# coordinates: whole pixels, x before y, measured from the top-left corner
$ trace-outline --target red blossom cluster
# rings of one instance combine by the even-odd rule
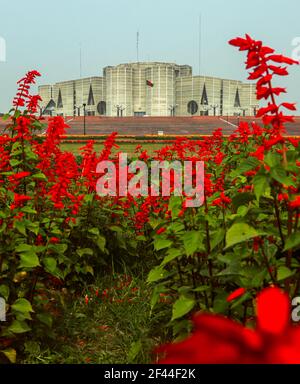
[[[41,76],[39,72],[34,70],[33,71],[29,71],[25,76],[25,77],[19,80],[18,83],[19,86],[18,89],[16,96],[13,101],[13,105],[17,108],[26,106],[27,110],[31,113],[36,113],[37,111],[38,103],[42,100],[40,96],[38,95],[31,95],[29,92],[31,85],[35,84],[35,78]]]
[[[257,97],[258,100],[265,99],[271,99],[267,107],[260,108],[257,113],[257,117],[262,117],[264,125],[273,127],[273,133],[280,136],[284,131],[284,123],[294,121],[293,117],[285,115],[280,110],[281,107],[292,111],[296,110],[295,104],[288,103],[276,104],[275,97],[287,92],[284,88],[272,86],[272,81],[274,76],[288,76],[287,66],[283,66],[279,64],[290,65],[299,64],[299,62],[281,55],[274,54],[274,49],[263,45],[262,41],[256,41],[247,34],[245,38],[236,38],[228,42],[232,45],[238,47],[240,51],[247,51],[246,69],[251,69],[248,79],[256,81]]]

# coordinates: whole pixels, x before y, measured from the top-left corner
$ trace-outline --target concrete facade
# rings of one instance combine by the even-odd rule
[[[70,81],[59,82],[53,85],[39,86],[39,93],[43,100],[42,109],[45,115],[83,116],[83,104],[85,104],[86,115],[105,116],[176,116],[195,116],[208,115],[212,116],[241,115],[253,116],[258,106],[256,95],[255,85],[233,80],[202,76],[192,76],[192,67],[185,65],[179,65],[171,63],[155,62],[148,62],[144,63],[131,63],[105,67],[103,71],[103,77],[93,77]]]

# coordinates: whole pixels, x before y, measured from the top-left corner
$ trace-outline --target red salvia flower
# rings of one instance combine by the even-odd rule
[[[25,106],[25,103],[27,103],[27,108],[29,112],[35,113],[37,107],[38,101],[42,100],[41,99],[39,95],[33,96],[32,97],[29,93],[30,86],[35,83],[35,78],[41,76],[39,72],[34,70],[33,71],[29,71],[25,76],[25,77],[19,80],[18,83],[18,89],[17,96],[13,99],[13,104],[16,108]]]
[[[161,228],[155,232],[159,235],[164,233],[165,231],[166,233],[166,228]]]
[[[194,332],[189,338],[182,342],[163,346],[158,349],[158,353],[163,353],[167,355],[158,362],[164,364],[300,364],[300,326],[292,326],[290,322],[290,310],[289,297],[278,288],[267,288],[257,297],[257,324],[255,330],[249,329],[236,322],[221,316],[206,314],[202,314],[194,316]]]
[[[288,65],[299,64],[299,62],[284,56],[275,54],[273,49],[262,45],[262,41],[256,41],[246,34],[246,38],[241,38],[239,37],[230,41],[229,44],[238,47],[242,51],[248,51],[246,64],[246,68],[252,70],[249,75],[249,80],[257,80],[256,88],[258,100],[271,98],[272,103],[269,103],[269,106],[265,108],[261,108],[258,112],[257,117],[264,116],[264,122],[266,125],[271,124],[275,132],[281,132],[285,129],[283,125],[286,121],[290,121],[291,117],[284,116],[279,110],[280,106],[291,110],[295,110],[295,105],[288,103],[283,103],[278,107],[275,102],[275,97],[287,91],[281,87],[272,87],[273,75],[284,76],[288,75],[286,67],[282,67],[274,64],[286,64]],[[276,116],[269,118],[269,117],[268,113],[274,114]]]
[[[230,302],[236,299],[245,294],[246,290],[245,288],[240,288],[236,290],[230,294],[227,298],[227,302]]]

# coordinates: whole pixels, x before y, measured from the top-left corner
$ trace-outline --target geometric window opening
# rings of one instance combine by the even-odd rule
[[[61,90],[59,89],[58,99],[57,104],[57,108],[63,108],[63,104],[62,99]]]
[[[51,115],[54,110],[55,110],[56,106],[56,105],[53,99],[51,99],[48,103],[44,110],[43,109],[43,114],[47,115]]]
[[[196,101],[193,100],[189,102],[187,106],[188,113],[192,115],[196,114],[198,110],[198,105]]]
[[[236,108],[241,108],[241,106],[239,92],[238,87],[236,92],[234,106]]]
[[[88,100],[87,106],[88,105],[95,105],[94,97],[93,94],[92,85],[90,85]]]
[[[208,105],[208,100],[206,88],[206,85],[204,84],[202,95],[201,101],[201,105]]]
[[[106,115],[106,102],[104,101],[100,101],[97,106],[97,110],[99,114],[100,115]]]

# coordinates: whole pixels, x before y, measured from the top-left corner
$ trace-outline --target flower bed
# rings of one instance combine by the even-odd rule
[[[46,336],[51,326],[55,335],[55,311],[47,293],[55,291],[60,298],[66,288],[75,295],[99,273],[106,274],[125,265],[136,271],[152,267],[148,275],[148,283],[154,289],[151,301],[152,315],[163,313],[161,317],[172,331],[175,340],[181,340],[191,332],[193,325],[191,318],[197,311],[214,313],[215,327],[210,317],[197,319],[195,336],[184,344],[195,362],[203,362],[211,352],[207,345],[214,330],[232,335],[227,344],[233,348],[233,358],[244,326],[253,327],[256,319],[256,296],[267,287],[278,286],[272,300],[258,300],[262,308],[267,304],[280,308],[283,318],[278,327],[282,345],[299,332],[299,327],[290,330],[288,301],[300,294],[300,264],[299,260],[300,238],[299,224],[300,194],[300,152],[299,139],[284,137],[284,124],[294,118],[285,114],[284,110],[295,110],[295,105],[290,103],[276,104],[276,97],[286,90],[272,85],[273,77],[287,75],[286,65],[297,64],[293,60],[276,54],[273,50],[247,36],[232,40],[231,44],[248,53],[247,68],[251,70],[249,79],[257,81],[257,98],[268,100],[268,105],[257,111],[263,125],[242,122],[234,134],[226,137],[217,129],[212,136],[194,140],[180,136],[154,153],[153,160],[203,161],[205,165],[204,204],[197,208],[187,208],[188,198],[184,196],[158,197],[126,196],[99,197],[95,191],[99,176],[96,172],[97,164],[110,158],[114,159],[118,171],[118,159],[110,154],[117,145],[117,132],[106,138],[102,152],[96,153],[93,140],[83,141],[79,163],[71,152],[61,150],[60,145],[68,128],[61,117],[50,118],[44,140],[37,136],[36,131],[43,128],[42,122],[35,118],[39,97],[29,93],[29,89],[39,75],[36,71],[29,72],[20,82],[13,109],[6,117],[8,132],[0,137],[0,294],[7,302],[7,322],[1,323],[0,351],[5,359],[16,362],[16,351],[21,349],[26,337],[35,334]],[[263,362],[300,362],[299,353],[294,355],[295,343],[291,343],[291,348],[273,356],[268,349],[256,346]],[[258,318],[260,330],[256,336],[247,338],[244,348],[254,348],[253,343],[263,342],[265,331],[275,334],[269,325],[264,329],[265,315]],[[184,358],[177,347],[162,349],[171,353],[170,361],[180,362]],[[205,349],[201,356],[189,348],[200,336]],[[140,145],[136,152],[136,159],[149,161],[149,154]],[[225,347],[213,361],[226,362],[230,360]],[[45,293],[46,301],[35,292]],[[174,178],[170,173],[170,184],[174,185]]]

